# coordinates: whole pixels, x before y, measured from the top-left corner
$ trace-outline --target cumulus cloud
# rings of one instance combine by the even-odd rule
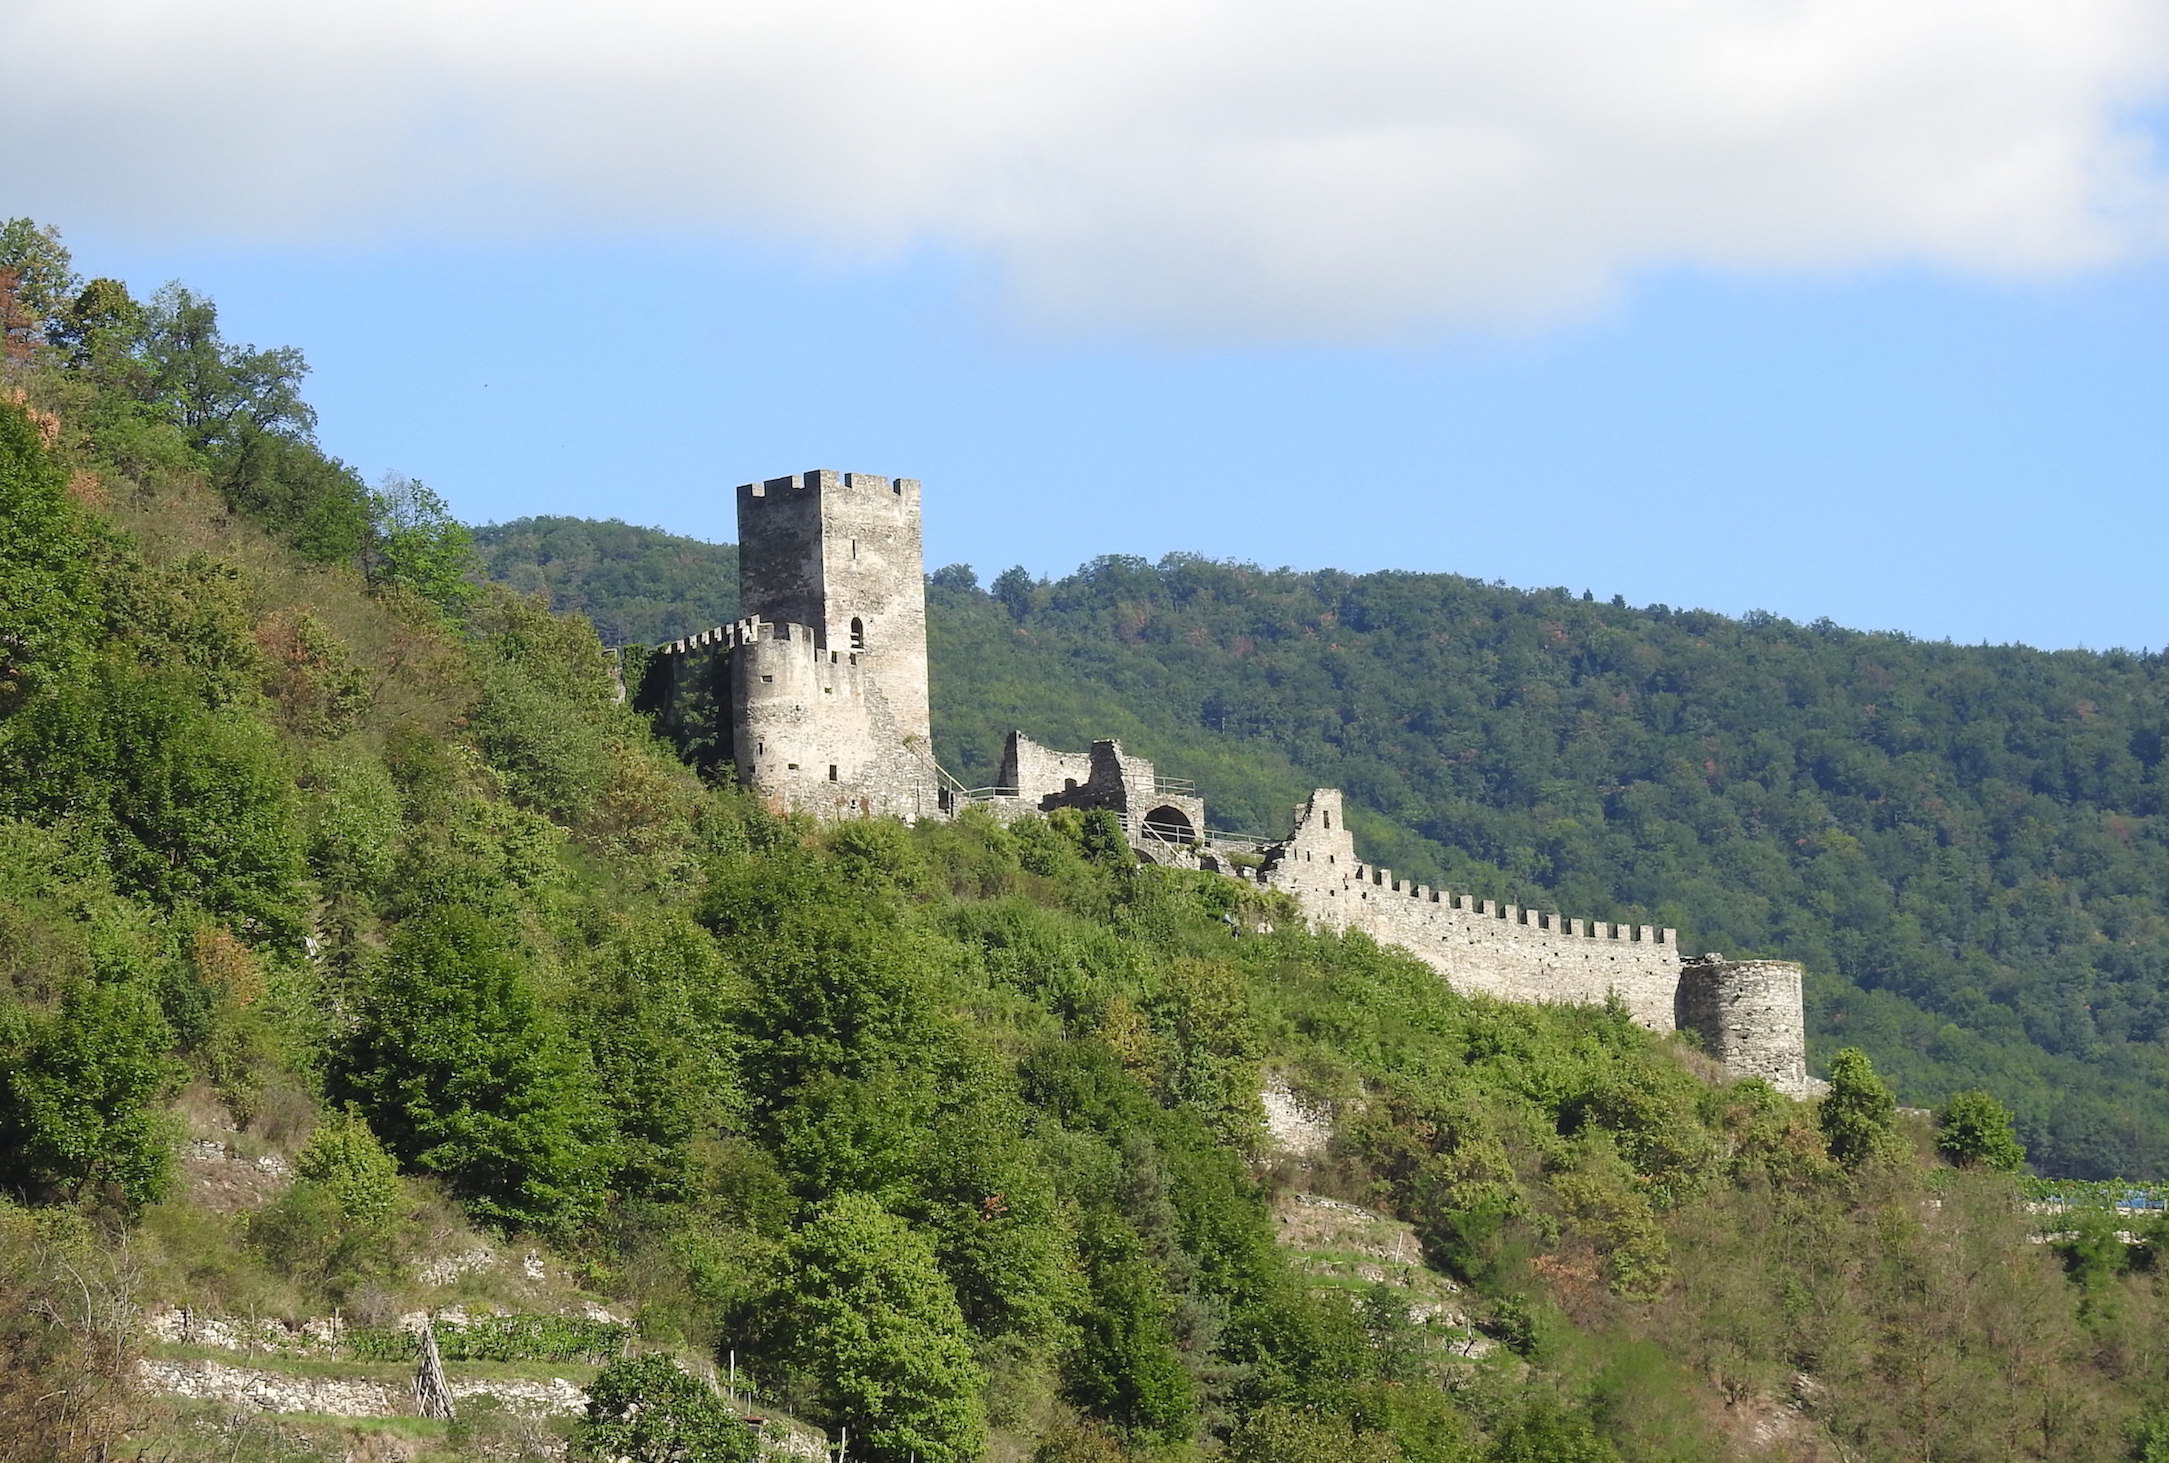
[[[2145,133],[2127,122],[2169,82],[2169,10],[2150,0],[1111,0],[1061,6],[1002,0],[14,0],[0,12],[2,205],[72,223],[309,239],[461,231],[534,238],[569,231],[730,232],[853,261],[929,245],[988,262],[1020,308],[1038,317],[1197,339],[1367,339],[1451,326],[1543,320],[1588,307],[1641,269],[1817,271],[1896,261],[2002,275],[2081,270],[2155,245],[2164,187]]]

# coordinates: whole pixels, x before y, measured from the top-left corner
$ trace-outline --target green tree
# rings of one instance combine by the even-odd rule
[[[980,1394],[985,1378],[974,1358],[962,1313],[928,1243],[872,1200],[855,1194],[837,1198],[790,1241],[783,1262],[777,1334],[787,1338],[792,1361],[811,1379],[827,1420],[850,1429],[852,1455],[877,1463],[975,1463],[987,1437]]]
[[[1867,1055],[1858,1048],[1847,1047],[1833,1056],[1830,1065],[1830,1089],[1818,1107],[1818,1120],[1832,1158],[1849,1169],[1859,1169],[1874,1160],[1895,1154],[1900,1143],[1895,1130],[1896,1105],[1894,1096],[1875,1071]]]
[[[2015,1135],[2013,1115],[1987,1091],[1975,1090],[1956,1093],[1934,1111],[1937,1151],[1954,1165],[1981,1167],[2000,1172],[2016,1172],[2024,1166],[2026,1151]]]
[[[1619,1454],[1595,1433],[1588,1421],[1540,1393],[1519,1403],[1495,1428],[1485,1455],[1486,1463],[1616,1463]]]
[[[158,289],[144,309],[143,352],[150,371],[149,389],[152,396],[197,447],[214,450],[229,447],[245,432],[283,431],[306,438],[314,429],[317,417],[300,395],[300,382],[309,369],[299,350],[287,347],[260,350],[253,346],[233,346],[221,338],[215,302],[177,282]]]
[[[102,277],[90,280],[67,302],[53,334],[71,372],[104,392],[140,404],[150,399],[149,369],[140,352],[148,322],[146,312],[120,280]]]
[[[1109,1215],[1101,1218],[1084,1245],[1091,1297],[1080,1318],[1080,1343],[1070,1354],[1066,1377],[1071,1395],[1081,1407],[1123,1429],[1172,1442],[1188,1435],[1196,1408],[1195,1386],[1181,1362],[1174,1325],[1177,1304],[1160,1269],[1149,1260],[1134,1229]]]
[[[417,480],[391,473],[372,497],[376,540],[366,562],[370,579],[376,584],[405,586],[451,615],[462,611],[480,595],[480,587],[468,577],[476,563],[470,532],[454,519],[441,496]]]
[[[994,580],[989,591],[992,597],[1006,608],[1014,618],[1023,619],[1032,609],[1035,584],[1032,575],[1020,565],[1002,571]]]
[[[75,662],[98,629],[103,605],[93,570],[107,543],[66,497],[66,475],[41,439],[41,428],[21,406],[0,399],[0,626],[0,717],[10,712],[42,684],[50,684]]]
[[[22,357],[46,343],[52,326],[77,286],[71,257],[57,229],[25,217],[0,220],[0,357]]]
[[[305,923],[301,882],[305,866],[293,776],[276,734],[262,720],[239,709],[213,712],[203,708],[196,680],[181,669],[144,670],[110,653],[89,674],[57,688],[0,728],[0,765],[8,774],[0,800],[34,816],[66,816],[102,839],[117,881],[168,906],[192,904],[229,920],[253,937],[297,945]]]
[[[48,1198],[73,1199],[104,1195],[131,1210],[162,1197],[170,1179],[171,1137],[154,1106],[176,1085],[181,1070],[168,1054],[174,1038],[153,997],[140,984],[99,984],[72,982],[54,1007],[43,1011],[11,1003],[0,1011],[0,1187]]]
[[[395,934],[382,969],[360,1000],[356,1028],[338,1065],[338,1091],[359,1101],[377,1135],[411,1167],[443,1176],[479,1216],[498,1223],[548,1228],[574,1225],[597,1212],[610,1166],[607,1117],[590,1065],[540,998],[512,942],[479,912],[449,905],[421,914]]]
[[[616,1359],[606,1367],[590,1387],[586,1412],[574,1426],[569,1455],[582,1463],[752,1463],[757,1454],[756,1435],[704,1382],[687,1374],[667,1356],[654,1354]]]

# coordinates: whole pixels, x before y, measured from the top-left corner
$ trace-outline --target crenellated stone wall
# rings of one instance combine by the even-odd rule
[[[1460,990],[1521,1002],[1600,1003],[1616,992],[1637,1021],[1655,1031],[1673,1031],[1681,965],[1676,930],[1576,919],[1397,880],[1389,870],[1362,863],[1344,821],[1340,792],[1320,788],[1300,813],[1293,837],[1270,852],[1257,880],[1292,897],[1311,920],[1338,928],[1357,929],[1416,954]]]

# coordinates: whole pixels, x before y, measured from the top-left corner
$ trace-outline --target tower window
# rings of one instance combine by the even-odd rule
[[[828,781],[835,782],[839,780],[839,769],[837,764],[828,764]]]
[[[850,553],[850,557],[854,562],[858,558],[857,551],[856,538],[849,539]]]
[[[850,645],[853,650],[863,650],[865,646],[864,624],[862,618],[854,617],[850,623]]]

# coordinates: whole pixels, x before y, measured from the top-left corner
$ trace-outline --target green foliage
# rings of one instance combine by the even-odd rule
[[[731,1412],[709,1386],[688,1375],[666,1356],[649,1355],[613,1361],[590,1387],[587,1411],[575,1428],[569,1456],[594,1463],[751,1463],[756,1454],[755,1434]]]
[[[1829,1092],[1819,1103],[1818,1116],[1832,1158],[1848,1169],[1857,1169],[1896,1153],[1900,1141],[1895,1130],[1896,1103],[1893,1095],[1877,1074],[1865,1053],[1856,1048],[1844,1048],[1831,1059]]]
[[[2026,1152],[2014,1134],[2012,1114],[1988,1092],[1978,1090],[1956,1093],[1934,1111],[1937,1151],[1955,1165],[1975,1165],[2001,1172],[2015,1172],[2023,1168]]]
[[[405,1164],[446,1178],[477,1214],[496,1223],[547,1228],[568,1226],[592,1215],[600,1203],[609,1158],[607,1117],[587,1058],[543,1002],[513,943],[482,914],[454,906],[426,912],[397,932],[379,974],[360,1000],[356,1028],[337,1069],[339,1091],[359,1102],[372,1127]]]
[[[402,821],[398,790],[382,761],[352,746],[322,752],[305,771],[305,855],[320,887],[333,898],[369,898],[382,891],[395,866]]]
[[[525,594],[543,591],[554,609],[586,615],[608,645],[654,645],[683,637],[738,618],[736,548],[618,522],[543,516],[478,527],[472,531],[487,576]]]
[[[476,599],[481,590],[468,576],[474,562],[471,534],[452,517],[442,497],[418,481],[393,473],[370,498],[376,533],[366,561],[371,583],[408,589],[448,614],[457,614]]]
[[[1402,1454],[1389,1433],[1357,1430],[1346,1417],[1300,1411],[1275,1404],[1263,1408],[1243,1422],[1232,1435],[1227,1454],[1232,1463],[1399,1463]]]
[[[1128,1431],[1162,1439],[1178,1439],[1190,1431],[1196,1407],[1194,1383],[1182,1365],[1175,1328],[1176,1303],[1163,1272],[1146,1257],[1141,1238],[1128,1226],[1107,1218],[1085,1248],[1090,1284],[1090,1303],[1080,1318],[1082,1344],[1071,1354],[1068,1388],[1082,1407]]]
[[[1487,1463],[1616,1463],[1618,1453],[1597,1435],[1586,1419],[1576,1416],[1552,1400],[1539,1396],[1533,1397],[1512,1412],[1495,1431],[1484,1457]]]
[[[734,1061],[736,1039],[730,1023],[740,996],[711,938],[688,918],[665,916],[641,921],[603,949],[580,1002],[580,1020],[616,1130],[616,1185],[622,1193],[642,1199],[684,1199],[699,1182],[697,1149],[703,1137],[742,1123],[748,1104]]]
[[[298,1182],[317,1186],[330,1198],[345,1223],[379,1239],[396,1219],[401,1193],[396,1163],[383,1149],[358,1111],[349,1109],[327,1113],[294,1163]]]
[[[78,283],[72,267],[72,258],[57,229],[25,217],[0,220],[0,360],[28,355],[47,342],[56,320]]]
[[[794,1362],[810,1376],[823,1416],[851,1431],[853,1453],[877,1463],[905,1463],[914,1455],[925,1463],[969,1463],[979,1457],[986,1431],[979,1393],[984,1377],[972,1354],[964,1318],[927,1242],[868,1198],[845,1194],[825,1208],[791,1240],[782,1265],[779,1327]]]
[[[23,699],[66,673],[96,633],[103,613],[93,568],[103,549],[102,537],[66,497],[66,473],[41,442],[39,426],[25,410],[0,398],[0,622],[8,631],[0,641],[0,716],[20,705]]]
[[[127,1210],[161,1198],[170,1180],[172,1136],[154,1105],[173,1088],[180,1072],[168,1054],[174,1039],[152,996],[141,983],[102,984],[76,980],[45,1010],[10,1003],[0,1008],[0,1166],[8,1190],[42,1197],[107,1198]]]
[[[297,942],[305,919],[300,882],[304,867],[291,767],[275,733],[259,719],[239,710],[207,711],[185,671],[144,671],[108,654],[78,682],[56,689],[10,720],[0,741],[0,760],[16,780],[4,800],[25,814],[70,817],[85,834],[101,839],[119,883],[169,907],[191,905],[238,924],[253,936],[281,943]]]

